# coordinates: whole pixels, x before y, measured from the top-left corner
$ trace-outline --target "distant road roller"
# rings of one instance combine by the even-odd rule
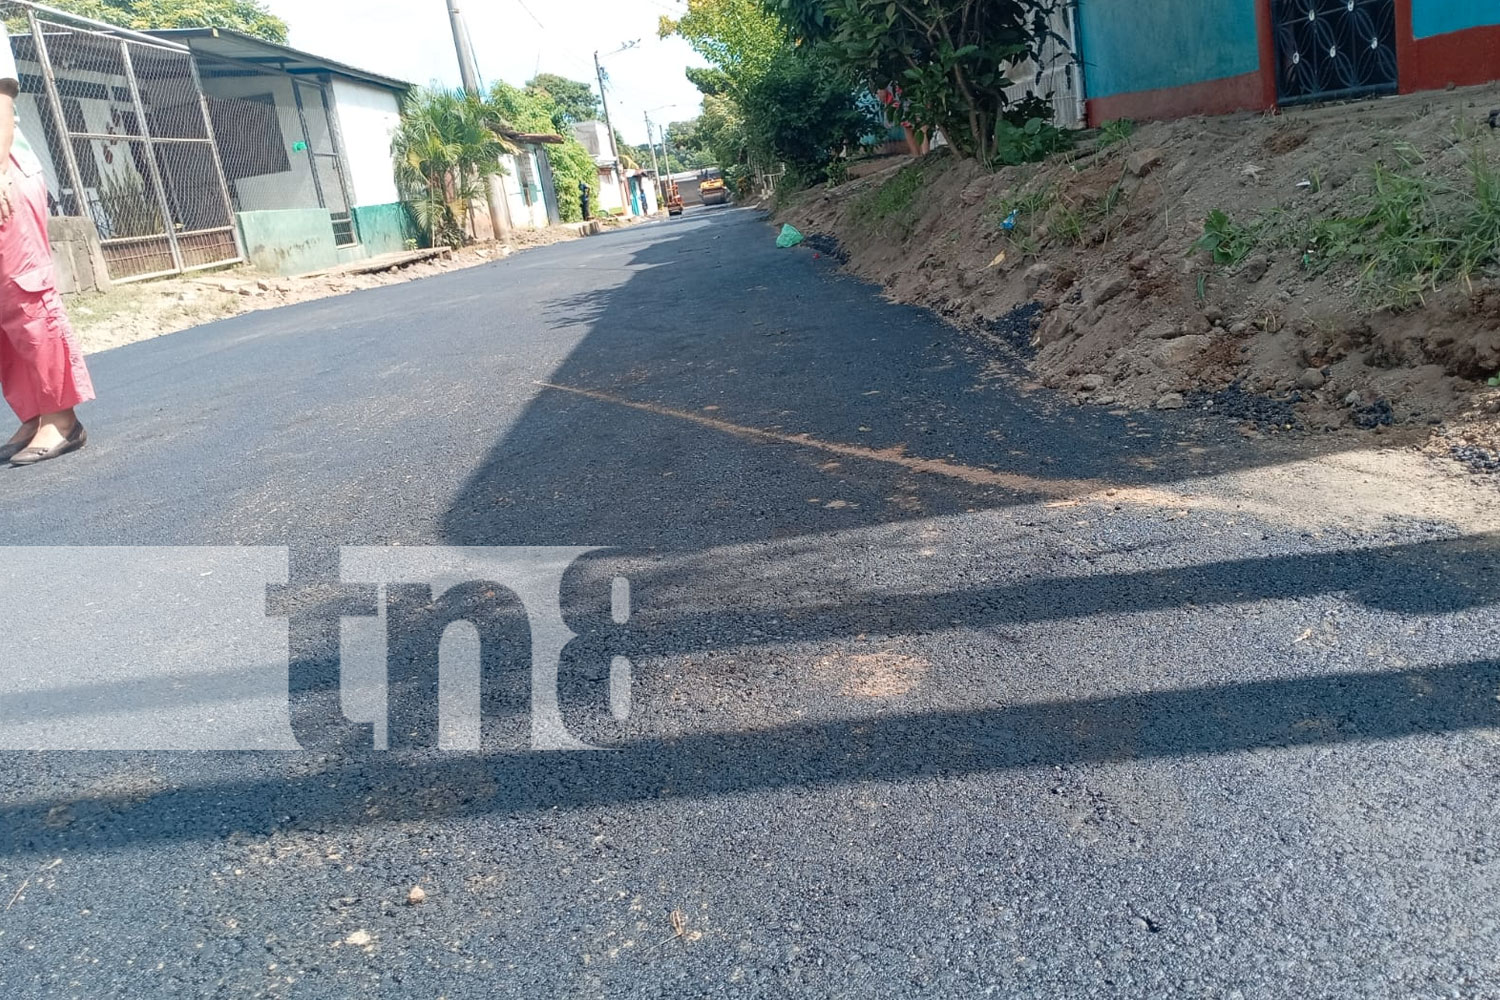
[[[703,171],[700,175],[700,196],[705,206],[725,205],[729,202],[729,194],[726,183],[720,170],[713,168]]]

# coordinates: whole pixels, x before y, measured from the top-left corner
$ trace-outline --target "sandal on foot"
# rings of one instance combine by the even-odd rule
[[[56,445],[47,448],[37,447],[28,447],[21,450],[10,458],[10,464],[15,467],[29,466],[54,459],[81,449],[87,444],[87,432],[81,423],[75,423],[74,427],[63,441]]]

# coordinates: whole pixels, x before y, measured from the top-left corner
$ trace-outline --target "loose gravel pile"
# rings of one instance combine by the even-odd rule
[[[1303,423],[1294,408],[1303,401],[1303,394],[1298,390],[1280,397],[1248,391],[1242,382],[1235,382],[1225,389],[1215,392],[1201,392],[1188,394],[1189,405],[1208,410],[1225,418],[1284,428],[1302,429]]]
[[[1500,474],[1500,453],[1481,447],[1469,445],[1453,447],[1450,453],[1455,460],[1465,465],[1476,473],[1495,474]]]
[[[1024,359],[1034,358],[1037,352],[1035,332],[1043,311],[1040,303],[1030,302],[1017,307],[1004,315],[988,323],[985,328],[991,334],[999,339]]]

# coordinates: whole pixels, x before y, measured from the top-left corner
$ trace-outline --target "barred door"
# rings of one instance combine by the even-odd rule
[[[349,193],[326,86],[320,83],[294,80],[293,89],[305,139],[306,152],[310,160],[313,180],[320,205],[328,210],[332,222],[336,245],[353,246],[359,242],[353,219]]]
[[[1278,100],[1284,105],[1397,92],[1398,81],[1396,51],[1395,0],[1272,0],[1278,73]]]

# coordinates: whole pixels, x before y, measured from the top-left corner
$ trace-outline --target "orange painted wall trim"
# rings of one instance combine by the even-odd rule
[[[1260,57],[1260,73],[1262,80],[1262,96],[1261,107],[1266,108],[1274,108],[1278,101],[1278,78],[1273,15],[1272,14],[1272,0],[1257,0],[1257,9],[1258,37]]]
[[[1260,67],[1259,72],[1178,87],[1092,98],[1086,102],[1090,127],[1118,118],[1142,120],[1169,119],[1202,114],[1221,114],[1244,110],[1266,110],[1278,106],[1277,63],[1271,0],[1256,0]],[[1395,0],[1398,75],[1400,93],[1445,89],[1448,85],[1469,86],[1500,80],[1500,25],[1477,28],[1416,40],[1413,27],[1413,0]]]
[[[1165,120],[1196,115],[1224,114],[1244,110],[1262,110],[1273,105],[1266,103],[1263,72],[1255,72],[1237,76],[1178,87],[1122,94],[1101,98],[1092,98],[1087,101],[1088,121],[1092,128],[1107,121],[1123,118],[1138,120]]]
[[[1412,0],[1397,0],[1397,52],[1400,93],[1445,89],[1448,85],[1469,86],[1500,80],[1500,25],[1481,27],[1420,39],[1414,37]]]

